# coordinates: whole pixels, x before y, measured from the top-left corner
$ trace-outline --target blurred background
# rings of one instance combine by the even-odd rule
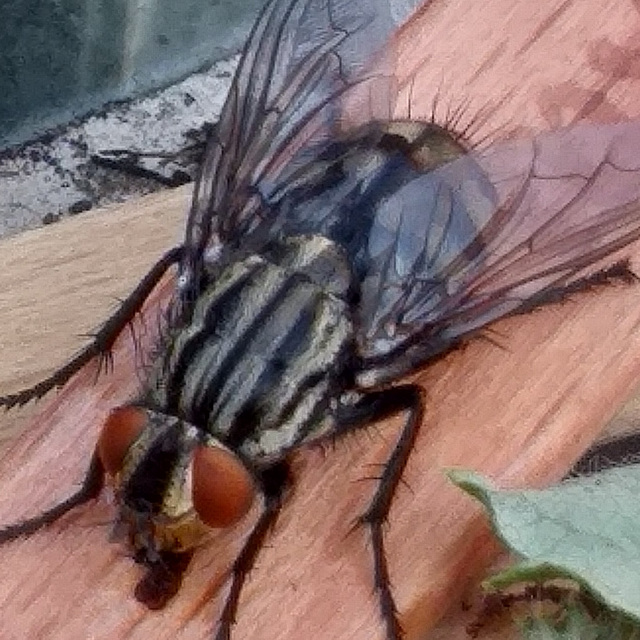
[[[19,0],[5,4],[0,29],[0,130],[0,146],[6,146],[22,142],[110,102],[136,97],[179,80],[239,51],[263,0],[183,0],[178,3],[171,0],[43,0]]]
[[[159,154],[164,161],[149,157],[150,170],[162,170],[171,180],[176,172],[194,171],[193,157],[167,167],[166,155],[203,140],[203,127],[217,118],[240,50],[264,0],[184,0],[178,3],[171,0],[17,0],[3,3],[0,25],[0,236],[8,235],[101,205],[154,191],[163,186],[157,179],[111,171],[90,160],[92,155],[113,149],[130,149]]]

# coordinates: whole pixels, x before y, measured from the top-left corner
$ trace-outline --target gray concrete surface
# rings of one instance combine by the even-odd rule
[[[57,220],[63,216],[157,190],[162,186],[155,180],[105,168],[92,161],[92,155],[113,149],[162,154],[161,158],[144,157],[149,169],[161,169],[165,177],[177,173],[194,175],[199,157],[188,151],[174,161],[166,156],[194,146],[194,138],[202,140],[203,126],[216,122],[238,58],[229,59],[231,53],[240,49],[263,0],[247,0],[240,4],[232,0],[183,0],[178,4],[165,0],[114,0],[108,7],[97,2],[73,0],[18,0],[0,25],[0,148],[11,136],[34,141],[0,151],[0,237]],[[226,53],[224,60],[150,97],[101,107],[106,96],[111,99],[139,95],[151,87],[164,86],[204,63],[220,59]],[[389,0],[394,20],[401,23],[420,0]],[[87,104],[101,110],[53,130],[48,123],[61,121],[63,114],[86,113]]]
[[[66,215],[71,215],[93,207],[119,202],[164,188],[157,181],[99,166],[90,157],[107,150],[122,149],[147,153],[171,154],[194,145],[194,137],[201,140],[203,127],[217,120],[237,62],[235,58],[214,64],[209,71],[194,74],[181,82],[145,98],[112,105],[89,117],[48,133],[31,143],[0,152],[0,237],[56,221]],[[144,163],[152,170],[157,170],[169,177],[175,170],[193,174],[197,165],[197,157],[184,154],[174,162],[169,158],[147,158]]]

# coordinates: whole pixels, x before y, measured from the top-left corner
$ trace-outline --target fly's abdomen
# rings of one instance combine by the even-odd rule
[[[341,385],[353,341],[353,335],[347,294],[351,285],[349,264],[339,247],[318,235],[288,239],[266,253],[268,257],[254,256],[227,266],[202,293],[195,305],[190,324],[179,329],[170,337],[149,391],[153,404],[164,412],[182,417],[258,463],[274,461],[299,443],[320,437],[333,427],[328,403]]]

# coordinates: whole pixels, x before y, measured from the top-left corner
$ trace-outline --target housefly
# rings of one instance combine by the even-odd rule
[[[375,586],[388,640],[403,637],[391,590],[382,529],[423,418],[421,387],[400,380],[501,317],[526,311],[590,283],[630,274],[625,262],[584,281],[582,270],[640,238],[639,127],[631,123],[598,128],[578,126],[524,143],[503,144],[480,153],[469,150],[463,137],[434,122],[390,119],[395,83],[386,63],[387,39],[397,22],[386,1],[359,3],[343,0],[271,0],[260,14],[245,48],[218,125],[209,140],[195,188],[183,244],[166,252],[77,357],[38,385],[0,399],[5,407],[22,404],[62,385],[94,356],[105,356],[169,267],[178,266],[178,282],[157,347],[149,358],[141,390],[128,404],[113,409],[105,422],[82,487],[68,499],[40,515],[0,530],[0,543],[30,534],[100,494],[107,477],[113,485],[117,504],[116,531],[146,571],[135,596],[152,609],[162,607],[179,588],[181,576],[202,536],[211,528],[231,526],[245,516],[257,494],[262,494],[262,511],[231,570],[231,583],[217,630],[217,640],[230,637],[243,584],[283,506],[291,480],[288,458],[298,448],[359,430],[388,415],[404,414],[404,424],[360,523],[369,530],[372,542]]]

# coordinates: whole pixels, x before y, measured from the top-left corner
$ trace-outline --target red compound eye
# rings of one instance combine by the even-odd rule
[[[131,445],[143,430],[147,422],[147,416],[144,410],[133,406],[122,406],[111,411],[104,424],[97,445],[98,454],[105,469],[110,475],[114,475],[121,470],[123,461]]]
[[[195,510],[202,521],[209,526],[216,528],[231,526],[240,520],[250,509],[255,493],[255,488],[252,476],[239,458],[229,451],[220,447],[199,446],[194,450],[193,461],[193,480],[192,499]]]

